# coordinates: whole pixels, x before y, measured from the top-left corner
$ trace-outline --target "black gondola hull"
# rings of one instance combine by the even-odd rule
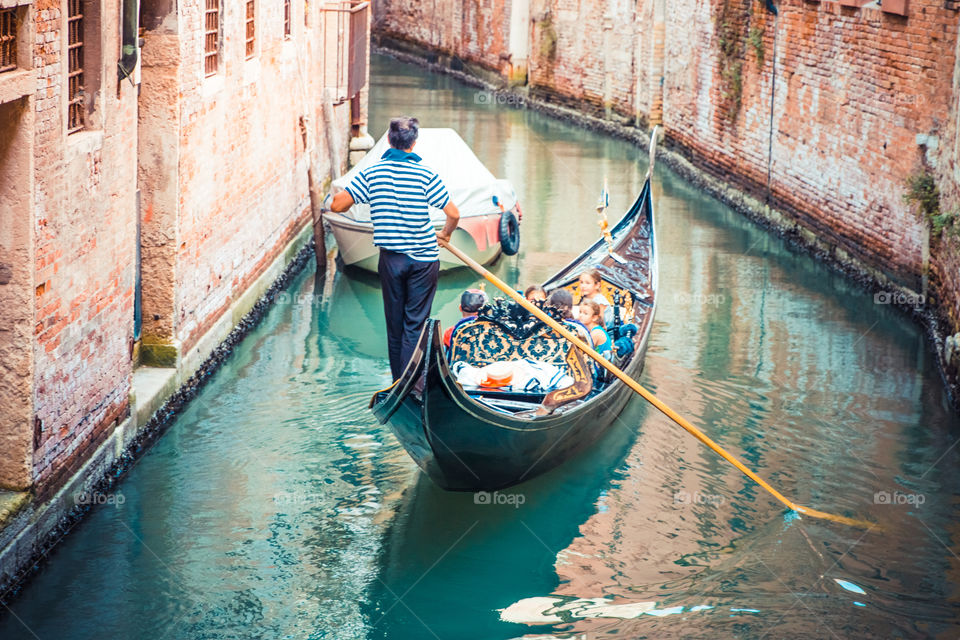
[[[370,405],[377,419],[388,426],[421,469],[440,487],[454,491],[493,491],[516,485],[553,469],[599,439],[613,426],[634,391],[616,379],[597,395],[573,407],[563,407],[552,414],[533,418],[494,408],[463,390],[450,372],[442,346],[439,322],[429,319],[420,337],[418,347],[400,380],[394,386],[375,395]],[[627,284],[638,283],[647,295],[632,356],[621,365],[624,372],[635,380],[641,373],[655,309],[656,263],[649,179],[636,203],[613,230],[616,248],[633,257],[641,256],[645,264],[635,261],[622,268]],[[557,283],[606,253],[604,244],[597,243],[547,283]],[[622,425],[618,428],[636,429],[639,425]]]

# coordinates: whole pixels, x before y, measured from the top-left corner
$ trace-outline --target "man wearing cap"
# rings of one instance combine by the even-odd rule
[[[452,333],[463,323],[476,318],[478,312],[487,302],[486,294],[482,290],[476,289],[467,289],[461,295],[459,308],[463,317],[457,323],[446,330],[443,335],[443,343],[448,349],[451,345]]]
[[[333,197],[330,208],[334,212],[345,212],[355,203],[369,203],[374,232],[373,244],[380,249],[378,269],[383,295],[391,373],[395,381],[400,377],[413,352],[423,326],[430,312],[439,274],[439,252],[438,239],[449,240],[458,223],[459,211],[450,198],[447,189],[435,171],[421,163],[421,158],[413,152],[419,129],[419,121],[411,116],[391,119],[388,135],[390,146],[378,162],[358,173],[346,188]],[[427,205],[442,209],[447,216],[442,231],[435,231]]]

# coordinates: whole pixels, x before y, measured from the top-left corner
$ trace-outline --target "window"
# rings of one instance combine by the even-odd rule
[[[68,35],[68,133],[73,133],[83,129],[85,125],[84,92],[84,75],[83,66],[84,62],[83,23],[82,0],[68,0],[68,17],[67,21]]]
[[[291,34],[291,0],[284,0],[284,36],[288,38]]]
[[[205,76],[210,76],[216,73],[218,69],[219,55],[219,34],[220,12],[219,0],[205,0],[205,21],[204,30],[205,34],[204,55],[204,70]]]
[[[252,58],[255,54],[255,0],[247,0],[246,5],[246,58]]]
[[[309,27],[310,8],[310,4],[309,0],[304,0],[304,26]]]
[[[10,71],[16,68],[17,64],[17,43],[16,32],[17,26],[16,13],[16,9],[2,9],[0,12],[0,72]]]

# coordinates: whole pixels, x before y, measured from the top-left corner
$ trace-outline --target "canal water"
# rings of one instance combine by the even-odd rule
[[[958,636],[960,429],[918,328],[878,297],[859,289],[702,194],[659,164],[654,178],[660,258],[660,299],[642,383],[801,504],[873,520],[877,527],[860,529],[793,516],[731,467],[640,401],[631,403],[602,442],[568,464],[485,503],[439,490],[417,471],[386,428],[377,425],[366,406],[371,393],[389,382],[377,282],[362,273],[340,273],[325,281],[304,272],[159,441],[115,489],[53,552],[0,618],[0,638],[83,639],[118,638],[184,639],[245,638],[445,639],[703,637],[773,638],[952,637]],[[494,96],[376,55],[371,72],[370,129],[379,136],[391,115],[413,113],[427,126],[455,127],[496,175],[514,181],[524,210],[521,253],[499,261],[494,270],[519,287],[544,279],[597,237],[594,202],[606,177],[613,211],[623,211],[642,187],[646,153],[631,146],[503,103]],[[443,275],[434,310],[446,324],[455,321],[458,292],[478,282],[470,272]]]

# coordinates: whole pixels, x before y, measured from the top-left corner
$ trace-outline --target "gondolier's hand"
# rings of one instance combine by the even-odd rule
[[[443,229],[437,232],[437,238],[438,242],[448,243],[452,235],[458,224],[460,216],[459,211],[455,204],[450,200],[443,210],[446,216],[446,220]]]

